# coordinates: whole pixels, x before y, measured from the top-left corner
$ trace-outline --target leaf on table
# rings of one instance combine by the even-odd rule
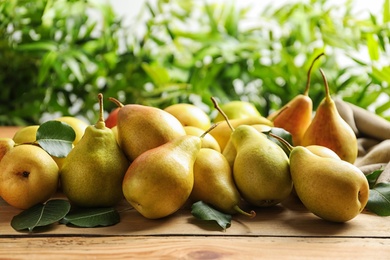
[[[69,202],[66,200],[54,199],[48,201],[44,204],[38,204],[28,209],[23,211],[17,215],[12,218],[11,222],[11,226],[17,231],[21,231],[27,229],[32,232],[34,228],[39,227],[47,226],[59,221],[68,213],[71,207]]]
[[[66,157],[73,147],[73,142],[76,136],[73,128],[67,123],[55,120],[51,120],[44,123],[39,126],[36,136],[36,140],[41,147],[47,152],[51,155],[57,157]]]
[[[370,189],[370,192],[368,202],[365,208],[376,214],[380,216],[390,216],[390,183],[379,183],[374,186],[374,188]]]
[[[207,204],[202,201],[197,201],[199,202],[194,203],[191,208],[191,212],[193,216],[199,219],[209,221],[214,221],[225,231],[229,226],[230,228],[232,216],[228,214],[223,213],[211,207]]]
[[[117,210],[111,207],[107,207],[105,208],[87,208],[79,209],[67,215],[62,219],[60,223],[68,225],[70,224],[75,226],[88,228],[100,226],[109,226],[114,225],[120,222],[120,216]]]

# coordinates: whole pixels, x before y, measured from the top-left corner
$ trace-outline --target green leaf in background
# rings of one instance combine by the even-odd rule
[[[71,224],[79,227],[90,228],[100,226],[109,226],[114,225],[120,222],[120,216],[117,210],[113,208],[110,207],[106,208],[89,208],[79,209],[76,211],[70,213],[61,220],[60,223],[68,225]]]
[[[191,208],[191,214],[195,217],[202,220],[210,221],[214,221],[225,231],[229,226],[230,228],[232,216],[228,214],[223,213],[211,207],[207,204],[202,201],[197,201],[199,202],[194,203]]]
[[[16,231],[20,231],[28,229],[31,233],[35,227],[40,227],[47,226],[59,221],[69,212],[70,208],[70,203],[66,200],[54,199],[48,201],[44,204],[39,204],[21,212],[21,213],[12,218],[11,225]]]
[[[51,155],[57,157],[66,157],[71,150],[73,146],[73,142],[75,139],[75,132],[73,128],[68,124],[64,122],[54,120],[50,120],[40,125],[37,131],[36,140],[41,147],[47,152]]]
[[[372,61],[376,61],[379,60],[379,47],[378,43],[373,34],[367,34],[366,39],[367,37],[367,46],[370,58]]]
[[[370,189],[369,199],[365,209],[367,209],[376,214],[380,216],[390,216],[390,183],[379,183],[375,185],[373,189]]]

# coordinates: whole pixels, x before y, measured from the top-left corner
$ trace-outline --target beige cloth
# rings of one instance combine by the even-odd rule
[[[376,114],[340,99],[334,99],[335,103],[340,115],[351,127],[357,136],[358,148],[358,157],[354,165],[360,168],[366,176],[376,170],[384,169],[377,181],[378,182],[390,182],[390,122]]]

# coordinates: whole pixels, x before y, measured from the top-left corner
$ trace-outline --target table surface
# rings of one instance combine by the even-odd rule
[[[124,200],[117,206],[121,216],[121,222],[111,227],[87,228],[78,228],[55,224],[44,230],[32,233],[15,231],[10,225],[13,216],[21,212],[0,199],[0,258],[15,259],[85,259],[95,258],[102,259],[134,258],[139,259],[264,259],[381,259],[390,259],[390,217],[381,217],[365,211],[349,222],[343,223],[333,223],[325,221],[308,212],[296,197],[292,196],[284,202],[271,208],[256,208],[257,217],[250,219],[241,215],[234,215],[230,227],[223,231],[215,223],[201,221],[192,216],[188,205],[169,217],[157,220],[150,220],[143,217]],[[12,137],[17,128],[13,127],[0,127],[0,137]],[[63,194],[57,193],[58,198],[64,198]]]

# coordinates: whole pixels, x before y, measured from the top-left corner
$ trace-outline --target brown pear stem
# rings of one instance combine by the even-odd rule
[[[294,148],[294,146],[293,146],[284,139],[281,137],[270,132],[271,133],[268,133],[270,136],[276,139],[282,143],[288,150],[290,153]]]
[[[214,123],[216,124],[211,125],[211,127],[204,132],[200,137],[200,138],[204,138],[210,131],[217,127],[219,123]]]
[[[323,70],[321,68],[319,69],[321,74],[322,75],[325,87],[325,97],[328,102],[331,100],[331,96],[330,95],[328,82]]]
[[[224,118],[232,132],[235,130],[233,126],[231,124],[227,116],[219,106],[217,100],[213,97],[211,97],[212,103],[213,101],[214,106],[218,111]]]
[[[318,55],[312,62],[310,67],[308,71],[307,77],[307,81],[306,86],[304,93],[305,96],[308,96],[309,92],[311,76],[311,71],[315,63],[315,61],[317,61],[320,57],[324,55],[324,53],[322,53]]]
[[[236,204],[233,208],[236,212],[249,217],[252,218],[254,218],[256,216],[256,212],[252,210],[249,213],[244,211],[237,205]]]
[[[95,127],[99,129],[103,129],[105,126],[104,116],[103,99],[103,94],[101,93],[98,94],[99,106],[99,118],[96,124],[95,123]]]
[[[120,101],[115,98],[111,97],[107,98],[114,103],[119,107],[120,107],[120,108],[124,106]]]

